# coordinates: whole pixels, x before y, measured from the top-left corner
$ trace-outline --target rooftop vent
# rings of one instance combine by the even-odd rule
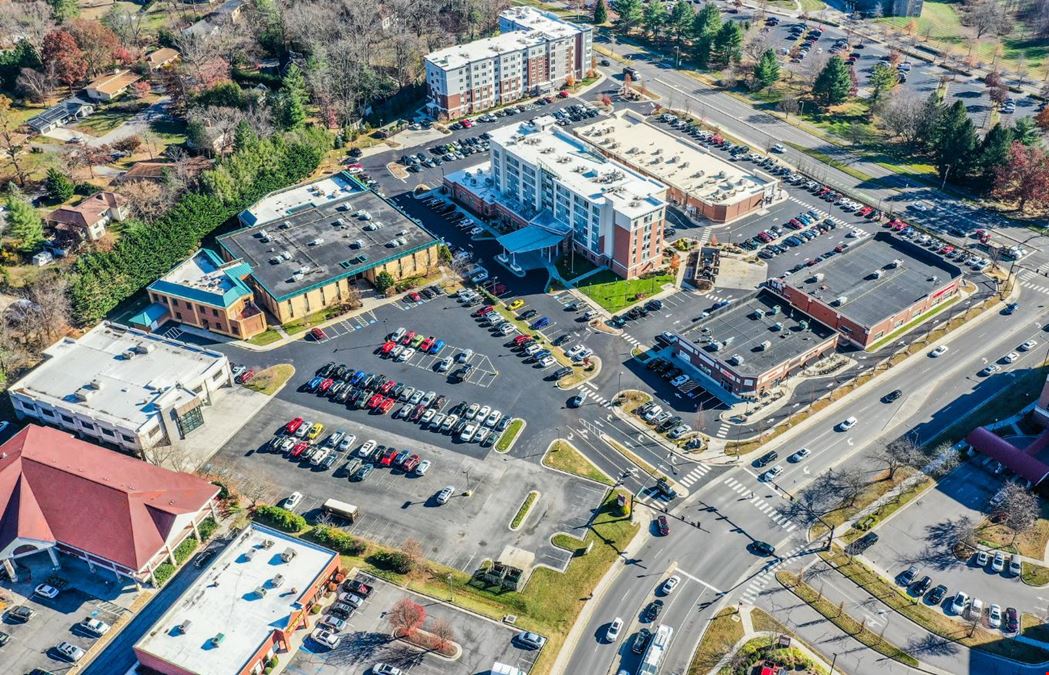
[[[735,354],[729,358],[729,362],[733,365],[739,366],[744,363],[744,359],[741,355]]]
[[[830,303],[834,306],[842,306],[847,303],[848,297],[843,295],[837,297]]]
[[[883,275],[883,270],[879,269],[878,269],[873,271],[873,273],[868,277],[871,278],[876,279],[880,279]]]
[[[901,267],[903,263],[901,259],[895,259],[887,265],[888,268],[895,269]]]
[[[752,317],[757,320],[764,318],[765,314],[765,312],[761,309],[757,309],[752,313]]]
[[[295,557],[296,553],[294,549],[290,547],[288,547],[281,553],[280,557],[283,562],[290,562]]]
[[[820,272],[815,274],[810,278],[813,283],[819,283],[823,281],[825,277],[824,273]]]
[[[144,354],[151,353],[155,348],[154,344],[142,343],[138,343],[133,346],[129,349],[139,354]]]
[[[271,579],[270,584],[274,588],[278,588],[284,583],[284,578],[282,574],[277,574]]]
[[[809,327],[809,323],[807,320],[803,319],[799,321],[798,327],[799,331],[803,331],[808,329]]]
[[[759,350],[762,351],[766,351],[771,348],[772,343],[768,340],[764,340],[759,346]]]
[[[263,549],[267,549],[271,548],[274,544],[274,541],[271,539],[264,539],[261,545]]]
[[[770,314],[773,316],[777,316],[779,315],[781,311],[781,307],[778,305],[774,305],[771,309]]]
[[[776,323],[770,327],[770,330],[777,332],[782,331],[784,325],[780,322],[778,322]]]

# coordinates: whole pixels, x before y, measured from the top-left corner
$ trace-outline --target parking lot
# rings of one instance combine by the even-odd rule
[[[92,575],[83,563],[60,555],[63,568],[53,572],[47,554],[21,559],[20,582],[15,584],[5,580],[1,588],[11,604],[5,608],[0,629],[11,637],[1,649],[4,673],[28,673],[36,668],[51,672],[59,672],[71,668],[71,662],[59,654],[55,648],[60,643],[65,642],[87,652],[100,638],[80,624],[87,619],[95,619],[113,626],[127,610],[124,606],[135,595],[131,589],[121,596],[120,589],[107,586],[101,576]],[[32,592],[39,584],[52,584],[61,591],[55,598],[46,598]],[[18,620],[10,611],[17,606],[28,607],[33,613],[28,621]],[[100,599],[101,594],[121,603]]]
[[[343,639],[335,649],[327,649],[307,639],[285,671],[297,675],[357,674],[366,672],[376,663],[387,663],[414,675],[470,675],[487,672],[497,662],[517,667],[527,673],[540,651],[521,648],[512,640],[519,630],[456,609],[427,597],[416,595],[377,580],[370,594],[362,606],[349,617],[346,627],[341,631]],[[391,627],[386,618],[387,611],[404,598],[409,598],[423,607],[426,613],[423,629],[432,628],[438,620],[453,626],[454,635],[450,638],[462,647],[461,657],[453,661],[426,654],[402,641],[391,639]]]

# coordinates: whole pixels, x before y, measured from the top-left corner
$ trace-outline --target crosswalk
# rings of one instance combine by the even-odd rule
[[[731,429],[730,425],[726,422],[721,422],[721,423],[715,432],[715,436],[720,439],[726,439]]]
[[[749,495],[749,500],[751,504],[765,515],[770,520],[788,532],[792,532],[798,527],[789,518],[778,510],[770,503],[759,497],[750,487],[730,476],[722,482],[727,485],[734,491],[742,496]]]
[[[653,487],[646,487],[633,496],[635,501],[653,508],[662,509],[672,500],[667,495],[657,490]]]
[[[698,240],[700,246],[705,246],[710,240],[712,233],[712,229],[709,227],[703,227]]]
[[[641,343],[640,340],[625,332],[620,335],[622,339],[634,347],[640,347]]]
[[[602,396],[598,389],[588,382],[584,382],[581,386],[581,393],[583,393],[586,398],[591,398],[605,408],[611,408],[612,404],[606,397]]]
[[[1049,279],[1029,270],[1023,270],[1017,275],[1021,287],[1041,293],[1049,295]]]
[[[744,590],[741,597],[742,601],[752,605],[757,597],[773,579],[775,571],[779,567],[789,558],[793,556],[804,548],[805,544],[800,544],[786,553],[781,555],[778,559],[774,561],[751,580]]]
[[[697,482],[705,476],[710,471],[711,467],[707,465],[698,464],[693,469],[678,481],[683,486],[690,489]]]

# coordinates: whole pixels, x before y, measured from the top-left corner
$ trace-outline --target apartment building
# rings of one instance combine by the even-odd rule
[[[457,118],[509,103],[528,95],[537,95],[560,87],[573,80],[580,80],[590,68],[592,57],[592,31],[590,27],[577,25],[564,21],[554,14],[529,7],[514,7],[500,14],[500,35],[442,49],[426,55],[425,63],[430,112],[438,118]]]
[[[633,278],[657,269],[661,266],[667,186],[605,157],[583,141],[560,129],[552,116],[541,116],[531,121],[491,131],[490,162],[447,176],[446,184],[455,197],[487,217],[510,225],[515,231],[498,239],[510,256],[541,249],[568,251],[572,247],[597,265],[606,265],[620,277]]]

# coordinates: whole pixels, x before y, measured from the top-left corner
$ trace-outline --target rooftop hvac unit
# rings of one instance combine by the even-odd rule
[[[291,222],[289,221],[283,221],[279,227],[281,229],[289,229],[291,226]]]
[[[142,343],[138,343],[133,346],[129,349],[139,354],[147,354],[152,352],[155,348],[154,344]]]
[[[738,366],[742,365],[744,363],[744,359],[741,355],[735,354],[728,360],[732,364]]]
[[[895,259],[886,266],[893,269],[901,267],[903,263],[901,259]]]
[[[781,307],[778,305],[774,305],[771,309],[770,314],[773,316],[777,316],[779,315],[781,311]]]
[[[711,344],[711,350],[715,352],[720,351],[725,345],[719,341],[711,339],[710,346]]]
[[[283,562],[290,562],[296,556],[296,552],[292,547],[288,547],[281,553],[280,557]]]
[[[267,549],[271,548],[274,544],[274,541],[271,539],[265,539],[262,543],[262,547],[263,549]]]
[[[759,346],[759,350],[762,351],[766,351],[771,348],[772,343],[768,340],[764,340]]]
[[[761,309],[757,309],[752,313],[752,317],[757,320],[764,318],[765,314],[765,312]]]
[[[311,269],[309,265],[303,265],[297,272],[297,274],[305,275],[311,271]]]
[[[799,330],[804,331],[802,330],[807,330],[809,326],[809,322],[807,320],[803,319],[801,321],[800,319],[798,326],[799,326]]]
[[[771,331],[777,332],[781,331],[783,329],[783,325],[781,322],[777,322],[771,326]]]
[[[820,272],[813,275],[812,280],[815,283],[819,283],[823,281],[825,277],[825,273]]]
[[[243,553],[243,557],[245,561],[251,561],[255,554],[256,549],[253,548],[248,550]]]
[[[186,634],[192,624],[191,620],[187,620],[182,621],[176,628],[176,631],[180,634]]]
[[[264,585],[260,585],[254,590],[254,594],[260,598],[264,598],[267,594],[267,590]]]
[[[841,306],[845,304],[848,300],[847,296],[839,296],[834,299],[831,304],[834,306]]]
[[[276,574],[272,579],[270,583],[272,587],[278,588],[284,583],[284,578],[282,574]]]
[[[880,279],[883,275],[883,270],[879,269],[877,269],[871,275],[873,279]]]
[[[324,239],[319,237],[314,239],[309,242],[309,246],[318,246],[324,243]]]

